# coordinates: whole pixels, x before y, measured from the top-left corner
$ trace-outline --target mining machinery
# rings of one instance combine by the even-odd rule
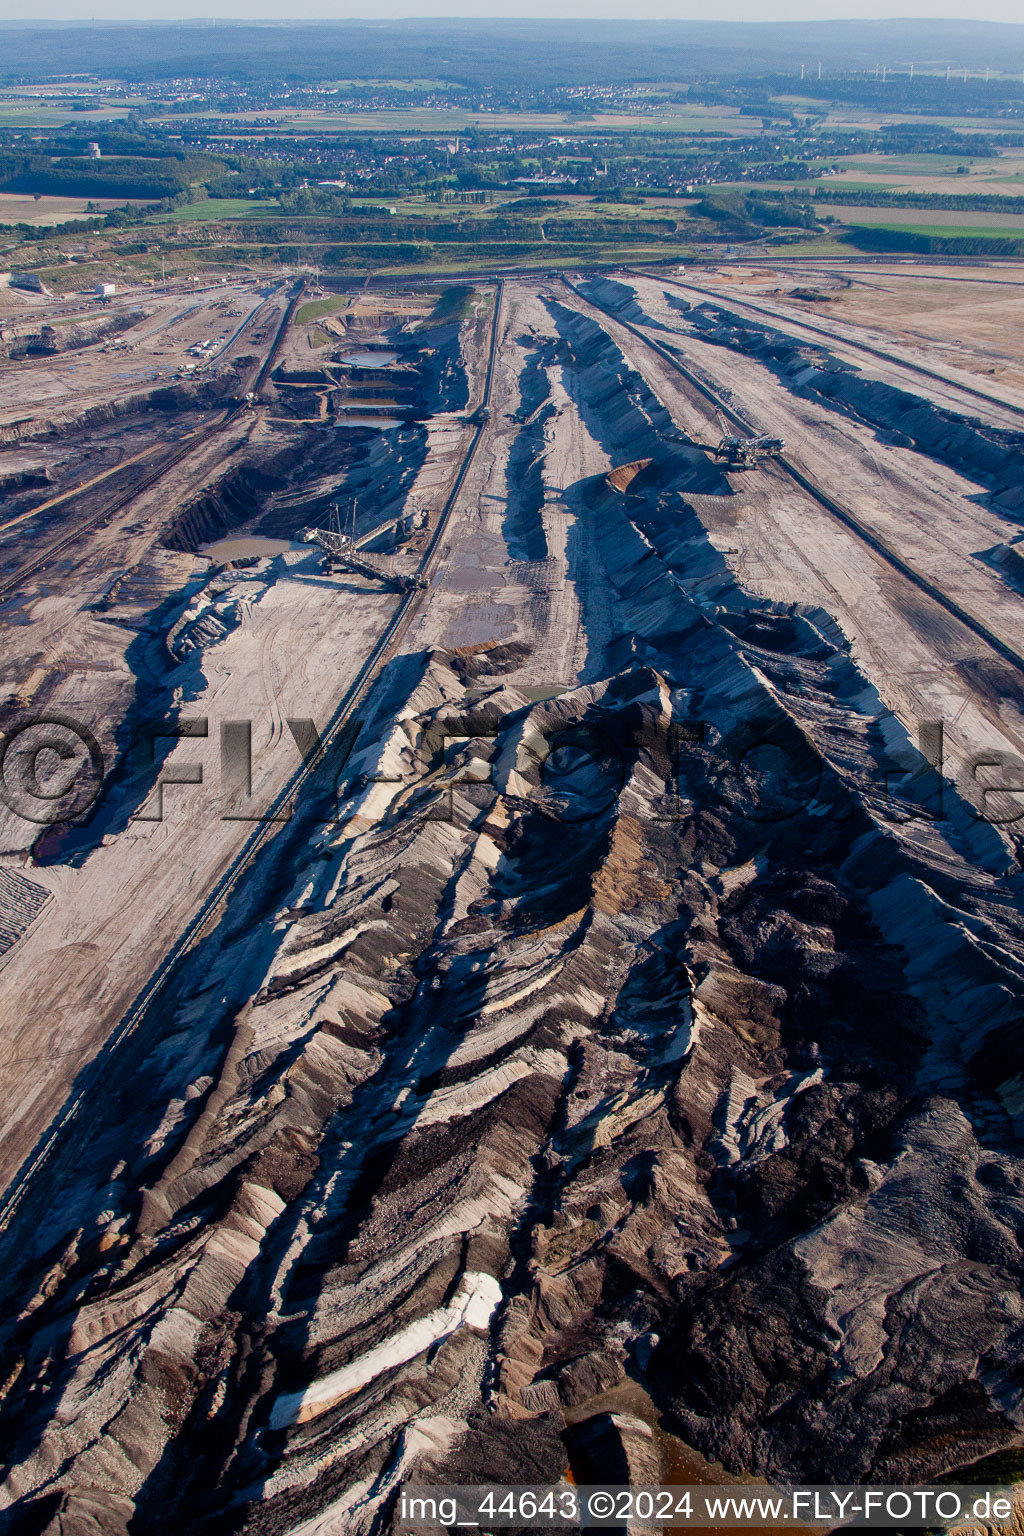
[[[786,445],[783,439],[766,434],[744,437],[726,431],[724,422],[719,415],[719,423],[723,434],[714,452],[715,461],[725,460],[728,467],[739,469],[754,469],[760,460],[777,456],[783,452]]]
[[[402,594],[427,588],[428,582],[424,576],[402,574],[383,569],[364,556],[356,553],[355,541],[348,535],[335,530],[311,526],[300,530],[297,537],[301,542],[318,544],[324,551],[324,569],[328,574],[336,568],[346,570],[381,583]]]

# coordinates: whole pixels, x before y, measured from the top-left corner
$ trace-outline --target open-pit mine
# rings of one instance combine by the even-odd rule
[[[367,284],[325,296],[307,277],[145,284],[105,298],[0,290],[0,1118],[2,1528],[16,1536],[158,1536],[170,1532],[367,1536],[399,1530],[403,1483],[647,1483],[975,1481],[1024,1466],[1024,1031],[1024,270],[821,261],[814,270],[752,264]]]

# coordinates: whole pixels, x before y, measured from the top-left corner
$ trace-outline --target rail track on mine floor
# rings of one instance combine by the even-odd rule
[[[402,598],[397,609],[343,697],[321,735],[319,748],[301,764],[274,800],[265,815],[229,865],[91,1063],[84,1082],[74,1093],[8,1188],[0,1205],[0,1233],[6,1232],[31,1185],[86,1106],[113,1057],[136,1032],[174,972],[196,944],[243,875],[281,824],[276,820],[320,766],[331,746],[337,743],[395,647],[405,633],[426,593],[415,589]],[[419,574],[429,578],[438,565],[443,536],[487,425],[479,419],[421,561]],[[495,285],[494,311],[481,408],[489,405],[499,337],[503,282],[500,278]]]
[[[792,325],[824,338],[832,343],[864,353],[899,368],[940,383],[948,389],[983,401],[1024,419],[1024,408],[971,385],[952,379],[936,370],[903,358],[878,346],[827,329],[800,315],[778,315],[748,300],[737,298],[730,294],[720,295],[716,290],[703,287],[699,282],[686,282],[632,268],[622,268],[627,274],[664,282],[673,287],[703,295],[709,303],[726,311],[731,309],[747,311],[767,327]]]
[[[866,526],[850,511],[839,503],[786,455],[780,454],[773,459],[803,490],[915,587],[924,593],[1016,670],[1024,676],[1024,657],[929,578],[905,561],[882,537]],[[563,278],[563,283],[580,302],[621,326],[683,377],[702,396],[747,436],[757,435],[760,430],[689,368],[668,348],[648,335],[632,322],[621,318],[610,308],[580,292],[574,284]]]
[[[158,483],[175,466],[207,444],[241,416],[247,408],[243,401],[227,407],[217,419],[197,428],[185,438],[174,451],[92,514],[0,582],[0,602],[16,591],[21,585]],[[286,330],[302,290],[300,282],[282,314],[274,341],[256,376],[252,392],[257,396],[262,392],[283,343]],[[55,499],[54,505],[61,500],[73,501],[79,491],[71,490],[65,497]]]

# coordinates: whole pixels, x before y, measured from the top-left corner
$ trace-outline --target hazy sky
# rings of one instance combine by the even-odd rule
[[[22,21],[63,19],[144,21],[204,18],[237,20],[370,19],[437,16],[656,18],[738,21],[902,18],[959,18],[1020,23],[1022,17],[1021,0],[716,0],[712,6],[705,0],[288,0],[183,0],[69,0],[0,0],[0,21]]]

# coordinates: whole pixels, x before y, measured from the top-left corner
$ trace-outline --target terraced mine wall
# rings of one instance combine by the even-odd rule
[[[140,322],[145,317],[141,310],[115,315],[101,316],[83,323],[63,326],[43,325],[39,330],[18,335],[8,342],[0,345],[0,357],[16,360],[27,357],[56,355],[90,346],[101,340],[116,336]]]
[[[419,374],[419,404],[425,415],[462,410],[469,404],[469,383],[463,363],[459,338],[460,322],[455,320],[444,324],[419,328],[412,334],[400,333],[394,338],[394,345],[401,358],[415,364]],[[478,329],[486,325],[486,316],[481,316],[476,323]]]
[[[163,544],[170,549],[191,553],[234,530],[254,524],[272,492],[284,488],[288,472],[300,462],[303,450],[297,444],[268,456],[260,464],[244,463],[226,473],[214,487],[206,491],[183,508],[164,535]],[[296,513],[295,528],[302,526],[300,513]]]
[[[998,569],[1008,583],[1018,592],[1024,593],[1024,554],[1016,545],[1000,544],[989,550],[984,552],[984,558]]]
[[[327,413],[333,418],[343,418],[345,406],[357,414],[395,416],[410,424],[444,412],[463,410],[469,402],[469,383],[463,361],[460,320],[394,332],[392,318],[382,325],[365,316],[357,326],[348,327],[341,342],[319,368],[276,370],[275,383],[292,408],[300,408],[302,397],[320,389],[327,397]],[[400,367],[389,369],[345,363],[345,355],[358,348],[365,332],[373,339],[366,344],[391,350],[399,355]],[[481,348],[486,349],[488,316],[481,313],[474,322]]]
[[[41,489],[52,483],[52,473],[45,468],[34,467],[0,474],[0,495],[15,495],[23,491]]]
[[[669,1469],[663,1423],[733,1471],[796,1479],[927,1481],[947,1469],[951,1434],[964,1461],[1019,1442],[1023,1201],[1017,1153],[1024,931],[1004,836],[975,820],[897,730],[827,613],[750,598],[710,544],[686,496],[723,493],[718,473],[679,433],[597,323],[553,305],[588,428],[613,462],[651,456],[658,466],[616,494],[600,475],[579,484],[572,504],[593,538],[573,572],[606,584],[614,618],[594,680],[537,704],[493,672],[488,693],[466,697],[467,658],[436,650],[395,661],[373,692],[330,825],[292,829],[296,882],[265,905],[248,890],[197,954],[173,1008],[121,1068],[126,1087],[100,1104],[88,1142],[8,1283],[21,1312],[3,1320],[6,1388],[0,1419],[13,1447],[7,1496],[24,1524],[91,1519],[104,1532],[278,1533],[331,1525],[354,1536],[391,1530],[402,1479],[531,1482],[582,1470],[607,1443],[654,1482]],[[607,1418],[627,1391],[654,1428]]]
[[[108,422],[155,411],[164,412],[189,411],[205,407],[214,407],[234,398],[240,378],[247,370],[253,359],[239,358],[235,365],[209,381],[199,385],[183,383],[132,392],[94,406],[55,412],[45,416],[35,416],[0,424],[0,443],[5,445],[67,437],[81,431],[87,431]]]
[[[228,534],[241,531],[267,538],[291,538],[302,528],[319,520],[328,523],[333,499],[373,495],[372,521],[402,504],[427,451],[423,428],[412,427],[373,436],[311,432],[276,452],[254,453],[181,511],[164,535],[163,542],[170,550],[193,551]],[[298,493],[304,474],[314,462],[319,476],[337,476],[331,493],[318,488],[304,496]]]
[[[852,365],[833,356],[826,348],[800,341],[764,325],[725,315],[706,305],[687,309],[687,317],[703,340],[754,356],[765,363],[794,393],[816,399],[880,430],[885,440],[916,449],[990,486],[994,503],[1005,512],[1024,516],[1024,434],[994,427],[879,380],[867,378]],[[676,297],[666,293],[667,302],[677,305]]]
[[[424,390],[419,368],[396,369],[391,377],[366,370],[346,370],[339,364],[328,363],[320,369],[276,369],[272,377],[280,405],[300,419],[309,419],[320,413],[320,419],[340,419],[345,411],[358,409],[361,414],[381,414],[410,421],[428,417],[432,413],[424,406]]]

